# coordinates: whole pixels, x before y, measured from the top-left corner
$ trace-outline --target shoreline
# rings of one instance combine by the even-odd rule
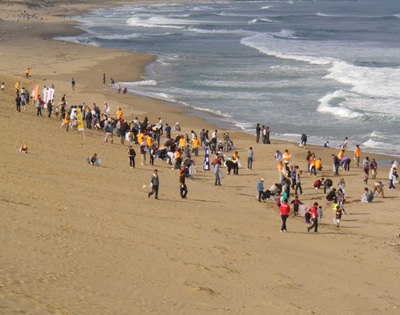
[[[198,173],[186,181],[189,191],[187,200],[179,196],[178,172],[162,160],[140,165],[139,151],[135,168],[130,168],[127,153],[128,143],[121,144],[116,136],[113,144],[105,143],[103,131],[85,129],[85,133],[60,128],[61,121],[54,117],[37,117],[33,104],[20,113],[15,111],[14,83],[18,80],[30,90],[34,83],[56,85],[56,101],[65,93],[70,105],[96,103],[101,109],[105,100],[111,107],[111,117],[120,106],[127,121],[148,116],[151,123],[160,118],[172,125],[179,120],[183,133],[206,128],[213,130],[216,126],[182,108],[171,106],[157,100],[134,95],[120,95],[102,80],[103,73],[118,80],[141,80],[145,67],[155,57],[118,50],[67,43],[42,37],[43,33],[76,31],[72,22],[58,15],[83,8],[68,4],[43,22],[13,22],[0,19],[0,38],[2,45],[0,56],[0,81],[6,81],[5,91],[0,91],[0,122],[3,126],[0,176],[5,183],[0,193],[0,216],[3,254],[0,258],[3,271],[0,275],[0,304],[5,313],[66,314],[214,314],[218,315],[242,313],[251,314],[398,314],[400,302],[397,296],[400,252],[399,226],[400,214],[395,205],[399,197],[399,190],[387,190],[387,168],[379,168],[377,180],[385,182],[385,197],[368,204],[360,203],[360,196],[365,186],[372,187],[374,180],[364,185],[362,168],[353,167],[339,177],[332,176],[330,157],[338,149],[310,145],[304,150],[295,142],[272,139],[270,145],[257,144],[253,135],[240,131],[229,131],[244,165],[248,148],[253,146],[256,158],[252,169],[240,168],[238,176],[224,174],[221,186],[214,186],[214,173],[201,170],[205,152],[194,158]],[[316,176],[304,174],[302,178],[303,192],[299,197],[306,206],[318,201],[324,212],[318,233],[308,233],[304,218],[292,216],[288,219],[288,233],[280,233],[281,219],[275,201],[257,202],[256,183],[264,177],[266,190],[278,180],[277,163],[273,157],[276,149],[291,151],[293,164],[306,169],[305,155],[309,149],[324,161],[324,169]],[[323,190],[314,190],[313,183],[319,177],[331,177],[335,185],[341,176],[346,180],[346,212],[338,229],[333,224],[332,204],[326,201]],[[159,201],[148,197],[150,179],[154,168],[158,169],[161,183]],[[100,167],[89,166],[85,159],[96,152],[103,161]],[[318,299],[312,305],[302,292],[316,292]],[[29,154],[19,153],[21,145],[29,145]],[[23,72],[30,65],[32,78],[26,79]],[[71,89],[71,77],[76,79],[76,90]],[[378,264],[380,273],[371,273]]]
[[[181,104],[181,100],[171,101],[138,93],[136,95],[142,98],[150,99],[168,106],[180,108],[189,115],[202,119],[220,129],[231,131],[242,132],[255,137],[254,131],[244,129],[241,122],[236,121],[226,118],[222,115],[206,108],[202,109],[197,108],[193,105],[187,105]],[[392,154],[386,152],[382,154],[380,149],[369,148],[371,147],[364,148],[362,145],[361,148],[365,153],[376,156],[381,156],[380,160],[382,160],[387,166],[387,161],[400,159],[400,155]],[[299,141],[286,136],[277,134],[275,136],[272,129],[271,138],[275,140],[292,143],[299,143]],[[146,73],[146,68],[157,60],[158,56],[152,56],[155,58],[144,66],[144,70],[142,76],[145,81],[148,77],[143,77]],[[327,139],[331,141],[331,145],[338,145],[329,147],[334,150],[339,149],[338,143],[340,143],[339,139],[333,143],[331,139]],[[323,148],[323,143],[309,142],[311,145]],[[138,82],[141,80],[130,80],[123,83]],[[84,43],[77,43],[71,39],[70,42],[86,46]],[[79,20],[75,20],[76,22],[75,27],[79,28]],[[355,144],[351,146],[351,150],[354,150]],[[81,29],[83,33],[88,33],[83,29]],[[135,94],[135,92],[130,92],[131,94]],[[97,47],[106,48],[101,46]],[[90,47],[90,44],[86,45]],[[127,50],[125,51],[129,52],[131,51]],[[300,139],[300,133],[298,138]]]

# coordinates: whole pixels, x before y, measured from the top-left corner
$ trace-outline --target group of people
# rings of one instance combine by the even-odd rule
[[[270,199],[275,200],[279,208],[282,221],[281,232],[287,232],[286,222],[290,212],[290,205],[293,205],[294,215],[297,216],[299,212],[299,207],[303,204],[298,197],[303,193],[301,182],[302,169],[301,171],[298,165],[291,163],[291,155],[288,149],[283,152],[277,150],[274,157],[278,163],[277,167],[279,176],[278,182],[272,185],[270,189],[265,190],[264,185],[264,178],[260,179],[256,186],[257,192],[257,198],[259,202]],[[346,199],[346,184],[344,178],[339,179],[336,186],[331,178],[320,177],[315,180],[313,184],[313,188],[318,189],[323,189],[326,201],[331,203],[334,216],[334,224],[338,228],[343,214],[347,214],[344,206]],[[384,186],[381,180],[377,180],[378,164],[374,158],[370,159],[367,155],[361,164],[360,162],[361,154],[359,145],[357,143],[353,155],[353,159],[356,167],[362,165],[364,177],[364,181],[367,185],[370,176],[374,181],[373,188],[365,187],[364,191],[361,197],[361,202],[372,202],[373,199],[379,197],[384,198]],[[332,154],[333,160],[333,176],[339,176],[339,168],[346,172],[350,171],[351,158],[346,156],[346,151],[348,147],[348,137],[346,137],[340,147],[338,154]],[[312,224],[308,228],[308,232],[313,229],[317,233],[318,223],[314,219],[321,219],[322,215],[322,207],[315,203],[314,206],[304,206],[304,216],[307,224]],[[316,158],[316,154],[308,150],[306,158],[307,166],[306,170],[308,174],[316,176],[323,171],[322,158]],[[395,185],[398,181],[397,166],[397,162],[393,161],[389,174],[389,189],[395,189]],[[307,135],[302,135],[299,147],[306,147],[307,141]],[[294,189],[294,200],[290,201],[290,189]],[[256,128],[256,142],[259,141],[259,133]]]

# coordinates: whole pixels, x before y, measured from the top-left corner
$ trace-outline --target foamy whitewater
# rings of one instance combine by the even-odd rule
[[[400,156],[400,140],[398,136],[400,115],[400,1],[394,0],[358,1],[233,1],[202,4],[174,4],[130,5],[112,9],[101,9],[77,18],[81,28],[88,32],[79,36],[61,39],[89,45],[103,46],[158,55],[157,61],[148,66],[146,76],[142,82],[123,82],[130,92],[169,101],[203,111],[217,114],[224,123],[253,133],[256,123],[269,126],[275,138],[298,141],[301,133],[306,133],[311,143],[321,145],[329,140],[332,147],[337,147],[347,135],[350,140],[350,147],[360,144],[364,151],[384,153]]]

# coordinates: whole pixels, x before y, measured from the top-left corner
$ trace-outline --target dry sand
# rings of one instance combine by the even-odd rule
[[[241,169],[239,176],[225,176],[221,187],[213,186],[213,174],[201,171],[203,153],[196,159],[198,175],[188,182],[188,200],[181,200],[179,194],[178,173],[161,161],[156,161],[160,179],[160,200],[150,199],[142,185],[149,183],[153,167],[145,164],[133,170],[128,167],[127,145],[104,143],[102,132],[85,130],[85,138],[76,131],[65,132],[56,118],[36,117],[34,107],[29,104],[27,112],[16,113],[14,103],[14,82],[19,81],[30,90],[34,84],[55,84],[57,100],[65,93],[70,104],[109,102],[113,112],[121,105],[126,119],[149,117],[154,123],[158,117],[171,124],[179,120],[185,132],[214,127],[202,120],[188,115],[182,110],[132,95],[117,95],[116,91],[102,84],[102,73],[121,81],[140,79],[145,65],[154,57],[113,50],[82,46],[51,40],[51,36],[76,32],[70,22],[58,16],[86,10],[92,6],[74,6],[28,9],[44,20],[16,21],[16,15],[25,6],[2,4],[0,8],[0,82],[6,82],[6,90],[0,94],[0,124],[2,128],[0,162],[1,189],[0,194],[0,314],[314,314],[400,314],[399,268],[400,248],[399,230],[400,216],[398,190],[385,190],[386,197],[369,204],[360,203],[359,198],[364,187],[361,168],[343,174],[347,184],[347,213],[339,230],[332,225],[332,212],[322,192],[312,189],[313,177],[303,176],[304,195],[300,199],[306,203],[321,202],[325,214],[318,234],[307,233],[303,218],[288,218],[288,233],[279,233],[280,219],[275,202],[259,203],[255,198],[257,181],[264,176],[266,188],[278,180],[273,151],[289,149],[293,162],[304,169],[306,151],[295,144],[275,141],[270,145],[256,144],[253,136],[237,132],[229,132],[244,162],[249,146],[254,146],[256,158],[253,170]],[[330,169],[330,154],[338,150],[309,147],[324,160],[325,169]],[[103,161],[102,167],[91,167],[84,160],[96,151]],[[380,169],[378,176],[388,188],[387,170]],[[29,154],[21,154],[18,150],[23,143],[29,146]],[[26,66],[31,68],[32,79],[23,78]],[[70,81],[73,76],[77,82],[76,92],[71,90]],[[329,170],[322,172],[325,177],[330,175]]]

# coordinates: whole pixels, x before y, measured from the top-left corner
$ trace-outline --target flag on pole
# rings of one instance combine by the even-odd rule
[[[40,93],[40,87],[37,83],[36,85],[35,83],[33,93],[33,97],[34,101],[37,101]]]
[[[205,148],[204,160],[203,165],[203,170],[205,170],[209,171],[210,169],[209,153],[209,149],[207,145]]]

